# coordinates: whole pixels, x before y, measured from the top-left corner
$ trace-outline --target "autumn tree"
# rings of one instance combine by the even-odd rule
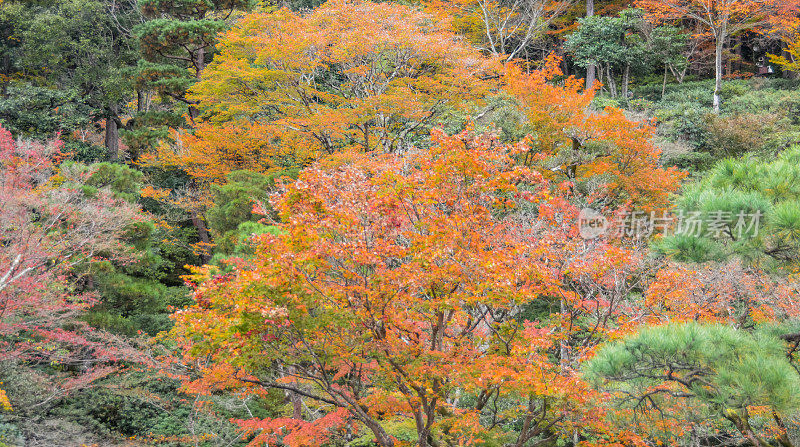
[[[771,55],[770,60],[774,63],[780,66],[785,70],[800,72],[800,32],[797,32],[787,40],[786,48],[783,54],[779,55]]]
[[[530,59],[530,46],[543,38],[550,29],[551,25],[568,12],[576,0],[536,0],[532,1],[506,0],[497,1],[489,0],[448,0],[430,2],[433,8],[445,11],[457,17],[454,24],[457,29],[466,31],[468,35],[479,35],[477,39],[479,48],[489,54],[500,57],[507,62],[517,59]]]
[[[203,117],[194,134],[187,137],[173,156],[194,175],[205,180],[218,180],[231,170],[246,169],[260,172],[307,164],[319,156],[347,149],[391,151],[404,149],[426,136],[429,130],[446,112],[480,97],[491,84],[482,78],[493,75],[491,63],[439,24],[437,18],[409,7],[382,3],[336,1],[303,15],[284,10],[271,13],[255,13],[245,16],[220,41],[219,54],[206,70],[202,80],[193,87],[190,99],[200,103]]]
[[[667,265],[654,274],[654,280],[648,285],[644,294],[643,306],[647,308],[651,325],[691,320],[725,325],[744,330],[766,324],[772,325],[798,320],[798,284],[786,279],[770,275],[734,260],[721,263],[707,263],[702,265],[673,263]]]
[[[84,385],[113,371],[113,362],[125,355],[103,332],[94,331],[78,318],[98,300],[92,292],[81,293],[78,286],[91,264],[106,259],[129,260],[129,254],[123,242],[131,225],[142,219],[135,207],[116,197],[106,188],[78,189],[68,186],[75,179],[70,172],[58,170],[52,163],[62,157],[60,142],[44,145],[31,142],[15,142],[8,131],[0,129],[0,238],[4,248],[0,254],[0,357],[5,362],[25,362],[35,365],[43,363],[83,372],[54,385],[53,395],[42,399],[52,399],[71,389]]]
[[[414,445],[427,446],[445,442],[473,444],[495,438],[512,445],[553,442],[564,437],[571,439],[578,426],[586,436],[603,430],[589,404],[596,396],[548,354],[555,349],[553,328],[527,319],[524,312],[542,296],[555,296],[560,283],[542,253],[546,238],[520,225],[522,218],[511,218],[515,211],[551,201],[546,182],[534,171],[518,166],[512,156],[522,148],[498,144],[494,138],[463,133],[452,137],[436,132],[431,150],[413,150],[400,154],[346,154],[306,168],[274,204],[280,218],[278,234],[259,236],[254,260],[241,263],[229,276],[210,276],[207,270],[198,270],[195,305],[176,314],[172,336],[186,348],[187,359],[200,366],[200,377],[187,386],[197,393],[231,386],[254,394],[273,387],[305,399],[311,409],[296,411],[294,417],[240,422],[255,435],[251,445],[262,445],[277,439],[289,445],[319,445],[346,428],[348,421],[359,421],[382,446],[396,445],[397,427],[411,425]],[[317,414],[317,418],[306,419],[306,410]]]
[[[590,108],[596,89],[584,90],[582,81],[571,76],[559,84],[550,81],[562,75],[558,59],[550,58],[543,70],[524,74],[518,67],[510,66],[505,76],[506,90],[517,98],[527,120],[525,124],[527,146],[530,150],[519,158],[523,164],[535,167],[547,177],[558,182],[568,182],[576,195],[584,198],[583,206],[591,202],[598,210],[607,207],[612,210],[627,204],[650,210],[668,207],[671,193],[676,190],[684,174],[673,168],[665,168],[659,163],[660,151],[651,141],[654,131],[651,123],[630,121],[620,109],[610,107],[598,112]]]
[[[795,0],[786,1],[782,0],[637,0],[637,6],[647,11],[651,19],[658,22],[688,20],[698,25],[715,44],[715,86],[713,106],[717,113],[720,109],[720,90],[722,82],[724,47],[729,38],[745,31],[764,33],[772,32],[784,28],[796,14],[798,6]]]

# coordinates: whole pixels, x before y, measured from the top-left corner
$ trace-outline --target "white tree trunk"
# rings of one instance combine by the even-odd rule
[[[723,72],[723,54],[724,44],[726,36],[722,33],[717,36],[716,42],[715,61],[715,86],[713,104],[714,112],[719,114],[721,102],[720,94]]]

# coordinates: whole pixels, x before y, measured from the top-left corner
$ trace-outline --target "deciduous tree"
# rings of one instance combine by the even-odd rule
[[[332,406],[317,420],[283,419],[242,421],[242,426],[255,433],[252,445],[262,445],[280,437],[288,445],[319,445],[356,420],[369,430],[381,447],[395,445],[397,424],[412,424],[415,445],[474,444],[499,439],[511,445],[544,444],[571,437],[579,429],[587,436],[604,430],[591,402],[596,398],[572,373],[550,357],[559,329],[525,318],[524,311],[544,296],[557,296],[560,283],[556,272],[547,263],[546,234],[521,226],[521,218],[510,217],[518,209],[551,201],[547,184],[538,173],[517,165],[511,156],[524,148],[501,145],[490,137],[463,133],[452,137],[436,132],[431,150],[413,150],[400,154],[346,154],[305,169],[274,204],[280,215],[280,234],[259,236],[255,260],[240,263],[231,275],[209,277],[207,271],[198,271],[195,305],[176,314],[172,336],[187,349],[187,359],[203,365],[200,378],[188,385],[194,392],[207,392],[222,387],[278,388],[300,396],[320,413],[322,404]]]
[[[54,384],[53,396],[42,396],[43,400],[52,399],[63,391],[82,386],[114,369],[112,362],[124,355],[102,332],[94,331],[78,319],[79,315],[96,302],[96,296],[74,292],[82,272],[92,263],[102,259],[120,259],[127,254],[122,241],[129,225],[141,218],[134,207],[116,198],[107,190],[84,191],[60,185],[67,182],[66,173],[57,174],[53,162],[62,156],[59,142],[45,145],[29,142],[16,143],[9,132],[0,127],[0,241],[4,249],[0,252],[0,358],[5,362],[42,362],[82,371],[63,383]]]
[[[304,15],[286,11],[248,14],[221,38],[218,55],[192,90],[191,99],[200,103],[204,118],[195,135],[187,138],[185,147],[177,154],[191,170],[209,180],[222,178],[226,172],[211,171],[218,164],[263,172],[272,169],[307,164],[321,154],[329,154],[345,149],[393,151],[407,148],[427,134],[432,125],[446,112],[481,97],[491,85],[484,77],[494,75],[492,63],[439,25],[437,18],[409,7],[382,3],[335,1]]]
[[[431,2],[435,8],[447,11],[457,16],[466,16],[460,21],[466,23],[477,23],[480,30],[480,48],[491,55],[498,56],[507,62],[528,57],[531,45],[546,35],[553,23],[568,11],[574,4],[576,0],[536,0],[530,1],[508,0],[448,0]]]
[[[651,141],[654,129],[650,123],[630,121],[621,110],[610,107],[601,112],[593,111],[590,106],[595,94],[595,89],[584,90],[582,80],[570,77],[558,84],[550,81],[561,74],[558,59],[550,58],[544,70],[524,74],[518,67],[509,67],[506,76],[506,89],[518,99],[527,118],[527,141],[530,151],[520,157],[523,164],[536,167],[547,177],[560,182],[570,182],[574,191],[599,209],[610,205],[611,210],[628,203],[649,210],[668,207],[670,194],[676,190],[684,174],[672,168],[665,168],[660,165],[660,152]]]
[[[771,55],[770,59],[774,63],[779,65],[785,70],[800,72],[800,32],[796,32],[795,34],[787,39],[786,48],[783,54],[779,55]]]
[[[649,12],[651,19],[655,21],[676,21],[687,20],[696,23],[715,43],[715,71],[716,79],[713,106],[715,111],[720,112],[720,91],[722,80],[724,47],[728,39],[744,31],[766,33],[781,30],[794,21],[799,6],[796,0],[637,0],[636,5]]]

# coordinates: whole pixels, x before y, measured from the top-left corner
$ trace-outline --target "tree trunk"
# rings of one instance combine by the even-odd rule
[[[210,247],[211,241],[210,234],[206,225],[201,215],[197,212],[192,212],[190,216],[191,221],[196,230],[197,230],[200,241],[204,244],[206,249],[200,255],[201,263],[206,264],[210,261],[211,257],[210,253],[206,250]]]
[[[137,113],[142,113],[150,111],[151,100],[151,96],[150,92],[140,91],[142,90],[137,90]]]
[[[607,69],[607,80],[611,96],[616,99],[618,96],[617,88],[613,73],[611,70],[611,66],[612,65],[608,64]]]
[[[726,415],[724,417],[733,423],[743,437],[748,440],[756,447],[763,447],[770,445],[754,432],[749,422],[749,415],[746,408],[743,408],[740,414],[735,411],[731,411]]]
[[[627,102],[628,98],[629,92],[630,68],[630,63],[626,64],[626,65],[623,77],[622,96]]]
[[[668,71],[668,66],[665,64],[663,81],[661,98],[663,99],[665,95],[667,80],[669,69]]]
[[[294,392],[289,391],[289,397],[292,403],[293,407],[293,414],[292,418],[296,420],[303,420],[302,413],[302,396]]]
[[[593,87],[596,80],[596,68],[595,64],[590,64],[587,66],[586,83],[585,88],[589,89]],[[586,0],[586,17],[590,17],[594,15],[594,0]]]
[[[785,424],[775,410],[773,410],[772,414],[775,421],[778,426],[778,430],[779,432],[777,436],[778,443],[783,447],[794,447],[794,445],[789,437],[788,430]]]
[[[205,49],[201,47],[197,49],[197,50],[192,57],[193,59],[193,64],[195,68],[195,78],[199,80],[202,76],[202,74],[205,68]],[[194,126],[196,119],[199,115],[199,110],[195,104],[189,104],[189,118]]]
[[[375,436],[376,442],[380,447],[394,447],[394,443],[393,439],[385,430],[379,423],[373,420],[364,420],[359,418]]]
[[[109,156],[111,160],[117,160],[119,157],[119,136],[118,121],[119,119],[116,112],[116,106],[109,108],[106,119],[104,144],[107,149]]]
[[[601,69],[595,73],[598,75],[598,80],[601,84],[605,85],[604,78],[604,71],[601,66]]]
[[[723,73],[723,50],[726,37],[723,33],[717,36],[715,54],[715,87],[713,103],[714,112],[718,114],[720,111],[721,100],[720,95]]]

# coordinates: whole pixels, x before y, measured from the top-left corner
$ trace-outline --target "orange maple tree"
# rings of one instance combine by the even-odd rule
[[[558,83],[553,80],[563,76],[558,58],[550,57],[542,70],[524,73],[517,66],[509,65],[505,77],[506,89],[517,98],[527,119],[528,134],[525,140],[529,150],[522,155],[521,163],[535,167],[547,177],[556,182],[564,181],[582,186],[579,191],[598,208],[614,208],[627,204],[649,210],[669,208],[670,194],[676,191],[685,174],[673,168],[663,168],[660,163],[660,150],[653,144],[654,128],[650,123],[630,121],[619,108],[608,107],[602,111],[595,111],[590,106],[595,96],[596,89],[584,89],[583,81],[571,76]]]
[[[415,445],[427,446],[439,443],[476,444],[496,436],[514,445],[605,432],[596,396],[571,370],[551,356],[558,344],[559,327],[524,318],[532,306],[562,292],[558,270],[548,263],[550,239],[564,231],[574,235],[574,225],[550,225],[550,217],[533,218],[526,230],[522,209],[540,206],[559,212],[564,201],[550,195],[547,182],[538,172],[517,165],[513,156],[528,148],[502,145],[489,136],[473,136],[469,131],[452,137],[435,131],[433,148],[398,154],[344,154],[304,170],[273,205],[280,215],[281,235],[258,237],[256,259],[238,261],[235,273],[216,277],[208,268],[197,271],[196,305],[177,313],[172,336],[187,348],[187,359],[201,367],[201,378],[189,384],[190,390],[205,392],[224,387],[246,388],[254,394],[273,387],[304,397],[314,408],[330,407],[323,418],[311,421],[278,419],[241,421],[241,425],[255,435],[251,445],[262,445],[279,438],[289,445],[318,445],[357,422],[370,431],[379,446],[394,446],[400,433],[391,428],[411,423]],[[519,421],[519,428],[509,430],[507,421]],[[623,430],[615,437],[634,437]]]
[[[282,234],[257,237],[255,258],[233,261],[233,273],[219,277],[211,267],[197,270],[195,305],[177,314],[172,336],[186,348],[187,360],[195,364],[201,377],[187,385],[191,391],[204,393],[226,386],[257,394],[267,389],[284,389],[295,403],[300,398],[310,402],[318,416],[306,418],[297,404],[292,418],[239,421],[258,445],[279,439],[290,445],[318,445],[344,431],[370,430],[380,446],[396,444],[399,425],[412,423],[416,445],[427,446],[445,439],[468,444],[498,436],[517,446],[536,439],[549,442],[561,437],[585,437],[587,443],[623,438],[634,444],[637,438],[625,430],[609,431],[596,395],[575,374],[578,364],[615,331],[632,329],[643,310],[630,300],[633,291],[644,287],[649,267],[637,250],[577,237],[578,205],[592,199],[608,210],[623,206],[665,208],[683,174],[659,166],[650,126],[627,120],[618,109],[595,113],[589,107],[594,91],[583,91],[581,82],[569,77],[562,85],[550,82],[559,73],[553,58],[543,72],[524,73],[511,65],[505,78],[508,90],[517,96],[528,117],[530,135],[518,144],[504,145],[491,135],[474,135],[470,129],[453,137],[436,130],[432,149],[376,150],[359,143],[341,148],[304,170],[296,182],[286,185],[275,205]],[[573,186],[581,181],[594,186],[584,195]],[[519,421],[519,427],[509,430],[509,421]]]

